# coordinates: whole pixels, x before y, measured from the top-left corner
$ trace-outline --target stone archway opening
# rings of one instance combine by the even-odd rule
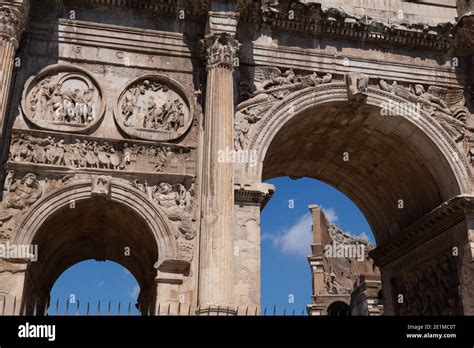
[[[96,260],[90,259],[76,263],[65,271],[58,277],[53,286],[50,293],[49,307],[46,309],[49,316],[54,315],[133,315],[131,316],[140,315],[137,305],[138,296],[140,291],[140,287],[136,279],[126,267],[113,261],[105,260]]]
[[[418,115],[419,119],[409,119],[413,116],[383,116],[376,104],[352,102],[346,100],[323,103],[319,105],[307,103],[303,107],[295,106],[296,111],[291,114],[290,105],[272,109],[275,115],[269,113],[264,118],[268,120],[278,116],[284,118],[275,126],[264,126],[254,147],[260,152],[262,181],[283,176],[294,178],[308,177],[320,180],[336,188],[352,200],[366,217],[374,235],[377,247],[384,246],[426,215],[448,200],[461,194],[463,190],[463,183],[453,167],[453,162],[445,148],[440,148],[433,134],[420,127],[424,115]],[[390,289],[392,275],[382,269],[383,291],[387,313],[398,313],[393,299],[396,293]],[[397,251],[402,255],[411,249]],[[284,115],[286,108],[289,114]]]
[[[308,177],[320,180],[336,188],[350,198],[362,211],[370,224],[378,246],[409,225],[450,198],[461,193],[448,161],[432,141],[412,122],[401,116],[381,116],[380,109],[371,105],[346,102],[333,102],[305,109],[287,121],[273,137],[264,157],[262,169],[262,181],[281,176],[288,176],[293,178]]]
[[[286,312],[307,313],[311,315],[323,314],[335,297],[351,302],[351,293],[358,294],[354,289],[354,285],[359,285],[361,279],[369,277],[380,288],[380,274],[367,253],[374,247],[373,235],[365,217],[351,200],[329,185],[315,179],[305,178],[296,180],[286,177],[278,177],[265,183],[275,186],[275,193],[262,211],[261,220],[262,239],[261,250],[261,266],[262,278],[261,307],[263,311],[274,306],[286,308]],[[315,265],[323,264],[323,270]]]
[[[336,301],[332,303],[328,307],[327,311],[327,315],[330,316],[336,316],[341,317],[346,316],[350,316],[349,305],[341,301]]]
[[[130,209],[119,203],[99,197],[73,202],[57,210],[44,221],[33,238],[33,245],[37,245],[38,255],[38,260],[29,264],[27,271],[25,289],[22,304],[24,313],[33,313],[35,304],[37,313],[44,313],[50,292],[55,282],[62,273],[75,264],[88,259],[113,261],[128,269],[136,279],[140,287],[140,294],[138,300],[139,311],[146,314],[156,299],[156,290],[154,284],[156,273],[155,264],[158,259],[158,247],[153,235],[146,222]]]

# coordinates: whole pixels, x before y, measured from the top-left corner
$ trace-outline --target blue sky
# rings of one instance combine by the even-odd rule
[[[310,254],[311,234],[311,222],[308,205],[317,204],[324,209],[329,220],[335,223],[345,231],[357,236],[364,235],[374,244],[372,232],[365,218],[353,202],[340,192],[328,185],[314,179],[304,178],[296,180],[283,177],[267,181],[276,186],[276,192],[263,210],[261,220],[262,245],[261,254],[261,274],[262,288],[261,297],[262,311],[267,307],[267,313],[272,313],[275,305],[277,313],[282,314],[285,307],[287,314],[292,313],[300,314],[311,300],[311,275],[306,256]],[[101,312],[107,309],[108,301],[112,301],[112,313],[116,313],[118,302],[121,301],[121,310],[128,309],[128,303],[131,302],[132,313],[137,313],[134,307],[139,290],[136,280],[123,266],[110,261],[100,262],[88,260],[77,264],[67,270],[58,278],[51,292],[52,307],[49,312],[54,312],[57,298],[61,299],[59,313],[64,313],[66,301],[73,296],[80,301],[81,312],[90,302],[90,314],[97,313],[97,302],[101,300]]]

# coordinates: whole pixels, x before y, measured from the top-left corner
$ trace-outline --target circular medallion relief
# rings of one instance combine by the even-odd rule
[[[101,88],[98,82],[84,70],[74,66],[60,64],[45,68],[37,75],[28,80],[23,91],[21,106],[25,117],[32,123],[41,128],[45,129],[69,132],[84,132],[96,125],[104,115],[105,103],[102,96]]]
[[[158,141],[166,141],[176,139],[185,133],[189,128],[192,122],[192,107],[186,94],[180,85],[175,81],[165,76],[153,75],[147,75],[138,78],[129,83],[125,89],[120,95],[115,105],[114,114],[117,123],[122,130],[127,134],[135,138]]]

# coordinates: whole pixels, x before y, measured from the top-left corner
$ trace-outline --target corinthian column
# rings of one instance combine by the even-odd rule
[[[7,113],[8,98],[10,94],[10,88],[15,52],[19,45],[20,37],[25,28],[27,20],[29,7],[29,0],[15,0],[11,1],[0,1],[0,138],[3,138],[3,129]]]
[[[202,212],[199,289],[199,307],[198,314],[232,314],[236,312],[232,304],[233,288],[233,245],[234,233],[233,164],[226,160],[227,156],[222,156],[225,152],[233,149],[233,124],[234,112],[233,89],[233,73],[239,46],[233,35],[228,32],[215,32],[206,36],[202,41],[207,64],[207,80],[204,131],[204,149],[202,173],[203,177],[202,186]],[[224,17],[221,13],[219,17],[220,22]]]

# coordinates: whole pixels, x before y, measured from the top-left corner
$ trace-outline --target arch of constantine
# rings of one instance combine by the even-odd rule
[[[252,313],[260,311],[260,213],[276,189],[265,181],[280,176],[316,178],[330,184],[348,196],[364,213],[374,233],[376,246],[369,254],[380,271],[385,315],[428,314],[474,314],[474,259],[473,132],[472,57],[474,50],[474,5],[468,0],[366,1],[344,0],[179,0],[4,0],[0,2],[0,111],[1,161],[0,244],[6,246],[29,246],[37,252],[0,256],[0,295],[5,303],[15,297],[14,313],[44,312],[51,288],[59,275],[74,264],[86,259],[113,260],[130,270],[140,285],[139,306],[143,312],[164,310],[174,314],[183,302],[193,308],[193,314],[238,314],[241,307]],[[313,277],[325,267],[316,261],[312,262]]]

